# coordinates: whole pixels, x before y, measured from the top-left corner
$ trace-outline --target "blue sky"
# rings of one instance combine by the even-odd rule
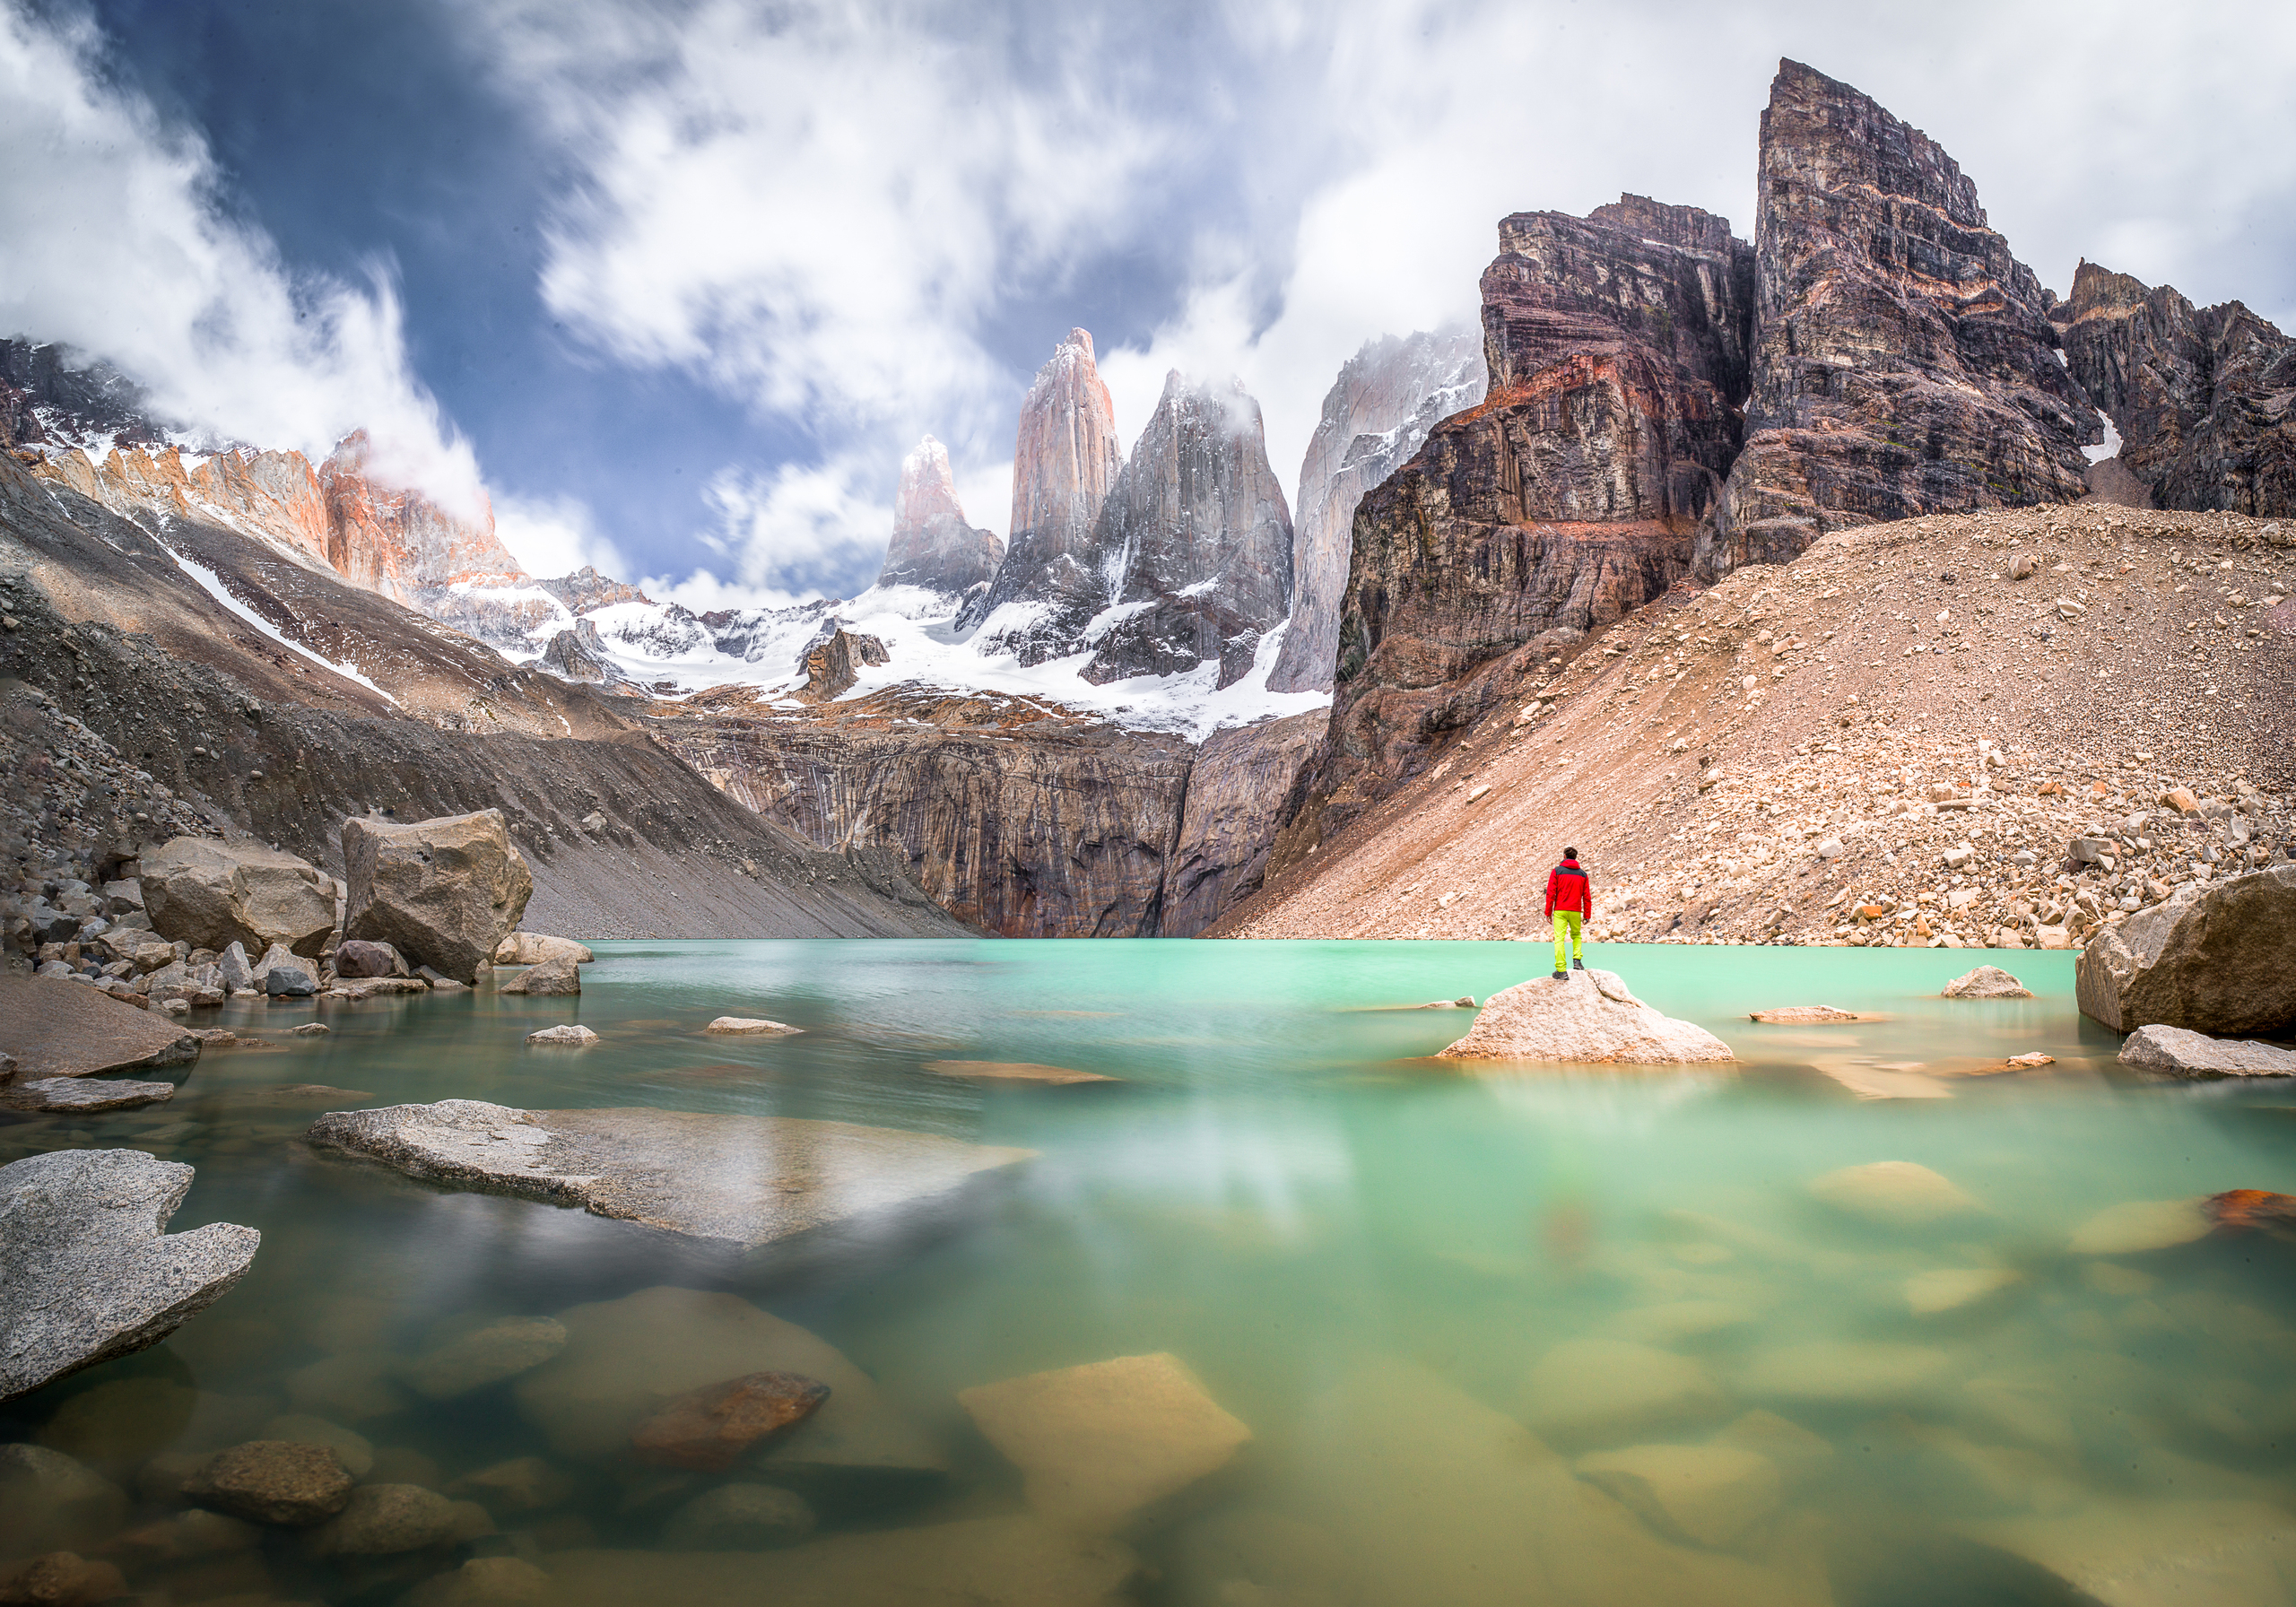
[[[172,0],[0,0],[0,132],[14,154],[1,182],[0,323],[112,356],[178,411],[239,438],[316,449],[359,422],[393,442],[404,477],[447,491],[483,480],[515,546],[538,569],[589,559],[701,602],[857,590],[881,557],[900,452],[927,430],[950,445],[970,517],[1004,529],[1014,410],[1032,370],[1073,323],[1094,331],[1129,439],[1171,367],[1239,373],[1264,403],[1273,462],[1288,486],[1336,367],[1366,339],[1470,315],[1497,217],[1512,209],[1587,209],[1630,188],[1724,212],[1748,233],[1758,114],[1780,54],[1850,81],[1939,139],[1976,178],[1996,228],[2060,291],[2082,254],[2209,301],[2236,296],[2286,326],[2296,317],[2296,22],[2285,5],[1935,4],[1911,33],[1903,9],[1776,1],[1729,8],[1626,3],[936,5],[873,0],[813,5],[727,0],[311,0],[259,6]]]

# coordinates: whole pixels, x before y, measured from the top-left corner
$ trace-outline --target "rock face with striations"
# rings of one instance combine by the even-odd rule
[[[2173,509],[2224,509],[2268,518],[2296,515],[2296,341],[2237,301],[2199,309],[2170,286],[2154,288],[2084,260],[2076,273],[2070,303],[2058,308],[2070,371],[2092,403],[2112,418],[2122,442],[2118,460],[2149,492],[2154,506]]]
[[[958,499],[947,450],[929,434],[902,460],[894,527],[877,586],[914,586],[954,597],[968,597],[992,579],[1003,554],[1003,545],[992,532],[968,526]]]
[[[1195,935],[1209,927],[1224,911],[1258,888],[1265,877],[1277,828],[1294,804],[1297,785],[1319,750],[1328,717],[1320,710],[1213,733],[1199,744],[1188,777],[1179,831],[1165,879],[1160,934],[1171,936]]]
[[[1292,529],[1283,493],[1268,462],[1259,407],[1238,381],[1196,383],[1170,372],[1158,406],[1102,506],[1091,540],[1105,571],[1122,566],[1108,600],[1121,613],[1099,638],[1083,678],[1100,684],[1133,676],[1181,674],[1207,661],[1218,661],[1217,686],[1229,686],[1251,669],[1263,634],[1284,618],[1291,606]]]
[[[387,942],[415,965],[427,965],[465,985],[474,981],[503,938],[517,927],[534,889],[528,864],[510,840],[501,811],[492,809],[405,824],[356,818],[344,821],[341,837],[347,889],[344,932],[346,937]]]
[[[1500,254],[1483,276],[1484,351],[1491,385],[1482,404],[1437,424],[1413,461],[1361,498],[1355,517],[1349,581],[1339,625],[1331,761],[1334,782],[1360,778],[1340,806],[1342,817],[1423,767],[1430,747],[1500,694],[1466,678],[1521,649],[1562,651],[1663,591],[1689,569],[1695,529],[1716,502],[1739,440],[1733,400],[1744,391],[1753,262],[1718,216],[1629,195],[1581,219],[1560,213],[1516,214],[1500,224]]]
[[[1699,570],[1709,579],[1744,564],[1789,560],[1829,528],[1928,514],[2073,500],[2085,494],[2083,445],[2101,439],[2100,427],[2058,358],[2046,291],[1988,223],[1974,183],[1935,143],[1849,86],[1792,61],[1782,62],[1761,121],[1755,244],[1759,272],[1745,442],[1716,517],[1700,538]]]
[[[1457,328],[1370,341],[1342,369],[1322,405],[1321,416],[1302,462],[1293,511],[1293,607],[1269,686],[1278,691],[1327,691],[1332,687],[1340,606],[1346,587],[1354,512],[1362,495],[1411,458],[1437,422],[1483,400],[1486,371],[1478,332]]]
[[[1015,453],[1013,504],[1005,554],[988,589],[959,617],[961,627],[980,627],[982,650],[1014,652],[1026,665],[1071,651],[1084,625],[1103,608],[1117,577],[1107,573],[1092,543],[1093,526],[1122,465],[1111,398],[1097,370],[1091,334],[1075,327],[1039,371],[1021,411]]]

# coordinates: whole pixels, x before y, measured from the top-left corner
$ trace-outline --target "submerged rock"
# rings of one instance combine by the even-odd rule
[[[2171,1603],[2213,1607],[2257,1607],[2286,1600],[2291,1579],[2296,1579],[2296,1518],[2272,1503],[2239,1500],[2156,1500],[2098,1495],[2072,1514],[1967,1524],[1963,1533],[2048,1570],[2083,1599],[2118,1607],[2169,1607]]]
[[[531,872],[510,839],[501,811],[489,810],[404,824],[354,817],[343,825],[343,848],[347,888],[344,927],[345,937],[387,942],[413,963],[431,967],[449,977],[469,985],[522,916],[533,889]]]
[[[433,1181],[551,1202],[698,1238],[753,1247],[813,1228],[947,1194],[977,1175],[1031,1158],[1034,1151],[973,1145],[938,1136],[831,1122],[640,1109],[526,1111],[468,1099],[326,1113],[308,1132],[312,1142],[367,1155],[407,1174]]]
[[[2219,1037],[2296,1032],[2296,864],[2281,864],[2252,873],[2182,888],[2169,899],[2098,933],[2083,951],[2076,968],[2076,996],[2083,1012],[2119,1032],[2158,1024]]]
[[[1982,1211],[1979,1203],[1956,1185],[1931,1168],[1907,1161],[1881,1161],[1841,1168],[1812,1181],[1810,1194],[1822,1203],[1878,1225],[1907,1229],[1921,1228],[1945,1219]]]
[[[377,1483],[358,1486],[336,1516],[314,1531],[310,1551],[319,1556],[381,1556],[421,1550],[455,1539],[465,1520],[456,1503],[430,1490],[413,1484]]]
[[[1689,1358],[1622,1340],[1581,1339],[1564,1342],[1550,1349],[1530,1370],[1520,1394],[1520,1412],[1533,1430],[1547,1439],[1571,1446],[1607,1446],[1654,1431],[1712,1421],[1726,1412],[1728,1401],[1705,1365]]]
[[[236,1283],[248,1269],[261,1241],[255,1229],[215,1222],[179,1235],[162,1231],[194,1181],[194,1168],[130,1150],[56,1151],[0,1167],[0,1403],[27,1393],[72,1371],[157,1343]]]
[[[543,960],[497,988],[498,993],[508,995],[578,995],[582,990],[578,965],[570,957],[560,957]]]
[[[1050,1522],[1091,1532],[1112,1533],[1226,1465],[1252,1437],[1248,1428],[1217,1404],[1186,1365],[1167,1352],[1120,1358],[966,1389],[957,1398],[986,1438],[1023,1473],[1029,1504]]]
[[[492,954],[493,964],[500,966],[535,965],[550,960],[567,959],[580,966],[594,963],[594,954],[587,946],[569,939],[518,930],[504,937]]]
[[[666,1550],[683,1551],[759,1551],[784,1548],[809,1539],[817,1524],[812,1507],[796,1492],[767,1485],[734,1483],[711,1490],[682,1507],[664,1527],[663,1541]]]
[[[1854,1022],[1861,1019],[1856,1013],[1822,1005],[1776,1008],[1751,1012],[1749,1019],[1759,1023],[1791,1025],[1827,1024]]]
[[[1628,1507],[1578,1481],[1570,1464],[1515,1422],[1419,1365],[1380,1358],[1360,1368],[1305,1409],[1287,1506],[1333,1535],[1339,1552],[1333,1561],[1358,1603],[1440,1603],[1445,1607],[1609,1607],[1620,1603],[1705,1603],[1716,1607],[1825,1607],[1833,1601],[1821,1558],[1806,1538],[1787,1535],[1756,1561],[1683,1544],[1657,1533]]]
[[[183,1494],[191,1503],[252,1522],[285,1526],[307,1527],[321,1524],[345,1509],[352,1496],[353,1481],[333,1447],[305,1443],[259,1439],[220,1451],[184,1484]]]
[[[1766,1457],[1739,1446],[1711,1445],[1647,1445],[1587,1455],[1574,1464],[1578,1475],[1615,1497],[1659,1533],[1706,1546],[1728,1547],[1779,1507],[1783,1485],[1778,1467]]]
[[[2073,1233],[2068,1247],[2074,1255],[2120,1255],[2172,1247],[2192,1242],[2206,1235],[2216,1225],[2199,1200],[2131,1201],[2102,1210],[2083,1222]]]
[[[556,1607],[625,1607],[633,1603],[674,1603],[679,1607],[756,1607],[763,1602],[796,1607],[862,1607],[865,1603],[963,1603],[965,1607],[1123,1607],[1141,1570],[1138,1556],[1118,1541],[1063,1532],[1030,1516],[1000,1516],[822,1538],[779,1551],[686,1552],[576,1551],[551,1554],[549,1573]]]
[[[177,838],[141,856],[141,886],[152,928],[165,938],[222,952],[237,942],[254,953],[278,944],[316,960],[336,921],[332,880],[306,860],[250,842],[232,843],[188,836]]]
[[[1926,1395],[1951,1369],[1952,1358],[1944,1351],[1926,1347],[1879,1342],[1827,1342],[1784,1347],[1759,1354],[1739,1375],[1739,1385],[1749,1396],[1818,1407],[1879,1407],[1908,1404]]]
[[[202,1047],[197,1038],[164,1018],[121,1003],[83,982],[54,977],[0,977],[0,1053],[15,1061],[14,1077],[20,1081],[85,1076],[144,1068],[156,1069],[195,1062]]]
[[[869,1377],[822,1339],[733,1295],[665,1287],[561,1312],[570,1342],[561,1355],[521,1377],[513,1387],[521,1412],[561,1455],[597,1462],[626,1457],[632,1432],[667,1399],[760,1371],[793,1374],[827,1385],[830,1394],[806,1419],[751,1456],[747,1464],[778,1482],[871,1502],[916,1495],[938,1486],[948,1470],[944,1452],[884,1398]]]
[[[1440,1052],[1440,1058],[1595,1063],[1662,1064],[1729,1062],[1736,1058],[1726,1045],[1694,1024],[1668,1018],[1637,999],[1615,974],[1592,969],[1570,972],[1565,979],[1535,978],[1491,995],[1468,1034]]]
[[[119,1569],[109,1562],[88,1560],[71,1551],[54,1551],[36,1558],[20,1567],[0,1564],[0,1603],[34,1604],[39,1607],[91,1607],[126,1596],[126,1584]]]
[[[562,1324],[547,1316],[503,1317],[449,1337],[407,1365],[404,1378],[419,1394],[434,1400],[451,1399],[521,1374],[551,1359],[563,1349],[567,1336]]]
[[[953,1060],[936,1060],[924,1063],[924,1069],[939,1075],[975,1081],[1031,1082],[1055,1085],[1118,1081],[1116,1078],[1066,1067],[1023,1063],[1004,1063]]]
[[[1986,1302],[2023,1283],[2023,1275],[2010,1268],[1937,1268],[1914,1274],[1906,1281],[1904,1290],[1909,1310],[1916,1316],[1934,1316],[1965,1310]]]
[[[754,1446],[769,1441],[810,1417],[831,1394],[830,1386],[815,1379],[787,1372],[760,1371],[690,1392],[673,1399],[631,1430],[631,1446],[641,1460],[656,1464],[716,1472],[729,1469]]]
[[[2033,996],[2019,979],[2000,968],[1987,963],[1979,967],[1947,984],[1942,991],[1942,996],[1949,998],[2029,998]]]
[[[118,1487],[67,1455],[39,1445],[0,1444],[0,1557],[20,1557],[47,1550],[94,1547],[113,1535],[128,1511],[128,1498]]]
[[[533,1564],[513,1556],[472,1558],[453,1572],[427,1578],[404,1598],[405,1607],[554,1607],[557,1601],[549,1575]]]
[[[2187,1078],[2206,1079],[2236,1076],[2296,1076],[2296,1050],[2280,1048],[2259,1041],[2219,1038],[2174,1027],[2150,1025],[2138,1029],[2125,1040],[2118,1057],[2121,1064]]]

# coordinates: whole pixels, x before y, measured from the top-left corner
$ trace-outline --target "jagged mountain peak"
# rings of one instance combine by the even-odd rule
[[[1004,553],[1003,543],[989,531],[970,526],[963,517],[946,447],[928,433],[902,458],[893,532],[877,583],[881,586],[913,586],[952,596],[964,596],[987,586]]]

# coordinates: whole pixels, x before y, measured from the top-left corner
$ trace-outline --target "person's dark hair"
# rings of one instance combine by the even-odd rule
[[[1578,856],[1576,847],[1567,847],[1563,851],[1565,860],[1575,860]]]

